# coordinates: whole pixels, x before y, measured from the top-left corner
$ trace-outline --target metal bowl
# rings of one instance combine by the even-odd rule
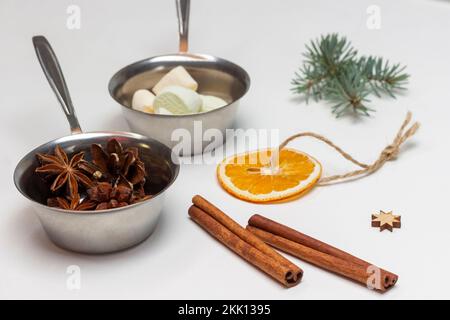
[[[181,155],[188,155],[197,154],[207,150],[211,150],[225,142],[227,128],[232,128],[240,99],[245,95],[250,86],[250,78],[246,71],[238,65],[224,59],[204,54],[195,54],[187,53],[188,34],[189,0],[177,0],[177,5],[180,30],[180,53],[153,57],[134,63],[123,68],[112,77],[109,83],[109,91],[112,98],[122,106],[122,110],[131,130],[156,139],[173,148],[174,152]],[[151,89],[161,78],[165,74],[178,65],[185,67],[190,74],[199,84],[198,93],[217,96],[228,102],[226,106],[204,113],[181,115],[167,115],[151,114],[131,109],[132,96],[137,89]],[[221,139],[215,139],[211,141],[204,139],[203,134],[210,129],[214,130],[221,135]]]
[[[177,158],[168,147],[155,140],[149,139],[138,134],[123,132],[92,132],[73,135],[54,140],[38,147],[26,155],[18,164],[14,173],[14,181],[17,188],[31,203],[45,231],[52,242],[63,248],[78,252],[94,254],[112,252],[125,249],[143,241],[154,231],[162,210],[165,192],[176,179],[179,171],[179,165],[172,160]],[[65,210],[47,206],[45,201],[50,195],[47,184],[34,172],[39,165],[35,153],[51,153],[58,144],[68,153],[88,151],[92,143],[99,143],[105,145],[110,138],[117,138],[124,147],[134,146],[139,148],[140,158],[145,163],[146,171],[151,175],[145,186],[146,192],[155,195],[151,199],[124,207],[112,209],[95,211],[81,211]]]
[[[64,78],[55,54],[47,40],[41,36],[35,36],[33,42],[39,61],[52,89],[55,93],[67,118],[70,125],[72,135],[57,139],[44,144],[29,152],[18,164],[14,172],[14,181],[17,188],[31,203],[46,233],[55,244],[63,248],[79,252],[95,254],[112,252],[125,249],[141,242],[153,233],[162,209],[165,193],[176,179],[179,171],[178,157],[172,152],[170,148],[157,141],[135,133],[107,131],[103,132],[82,133]],[[40,177],[35,174],[35,169],[39,164],[36,158],[36,153],[52,153],[57,145],[61,146],[68,154],[81,151],[87,151],[94,142],[105,145],[110,138],[115,138],[125,147],[133,146],[138,148],[140,157],[145,165],[146,171],[149,175],[144,188],[149,195],[153,193],[154,197],[138,203],[119,208],[97,211],[83,211],[65,210],[47,206],[46,199],[51,195],[48,186]]]

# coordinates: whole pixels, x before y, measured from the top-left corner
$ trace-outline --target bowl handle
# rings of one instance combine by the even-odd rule
[[[176,0],[177,15],[178,19],[179,33],[179,53],[186,53],[188,50],[188,40],[189,20],[190,0]]]
[[[34,36],[32,39],[35,50],[39,61],[44,73],[60,104],[68,120],[71,129],[71,133],[74,134],[81,133],[82,131],[77,118],[75,112],[69,93],[64,77],[56,56],[50,44],[44,36]]]

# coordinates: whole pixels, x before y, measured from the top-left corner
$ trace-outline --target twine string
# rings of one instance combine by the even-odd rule
[[[405,119],[400,128],[393,142],[384,148],[375,162],[368,164],[363,163],[357,160],[348,153],[344,151],[330,140],[323,136],[312,132],[305,132],[292,135],[282,142],[274,154],[274,156],[278,157],[279,151],[285,147],[290,142],[298,138],[305,137],[312,137],[325,143],[333,148],[344,158],[361,168],[344,174],[335,175],[323,177],[319,180],[318,185],[326,185],[344,181],[353,178],[361,177],[369,175],[380,169],[386,162],[397,158],[401,146],[405,141],[416,133],[420,125],[418,122],[414,122],[407,130],[405,130],[410,122],[411,122],[412,116],[411,112],[408,112]]]

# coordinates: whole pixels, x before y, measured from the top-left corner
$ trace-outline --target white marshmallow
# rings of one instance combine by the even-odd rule
[[[136,91],[135,91],[133,95],[132,102],[132,107],[133,109],[149,113],[153,113],[153,105],[155,97],[149,90],[145,89],[140,89]]]
[[[196,91],[198,87],[198,83],[192,78],[185,68],[181,66],[177,66],[170,71],[162,77],[158,83],[152,89],[155,94],[158,95],[161,93],[163,89],[169,86],[179,86]]]
[[[173,114],[188,114],[195,113],[199,112],[202,105],[202,101],[199,95],[195,91],[179,86],[170,86],[163,89],[159,95],[157,95],[154,101],[154,109],[157,114],[162,107]]]
[[[219,108],[228,104],[226,101],[218,97],[209,95],[200,95],[200,96],[202,100],[202,106],[201,111],[204,112],[210,111]]]

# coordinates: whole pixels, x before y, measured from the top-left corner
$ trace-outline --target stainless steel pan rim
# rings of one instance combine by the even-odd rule
[[[13,178],[15,186],[23,196],[37,205],[51,210],[58,214],[85,215],[89,215],[110,214],[115,212],[124,210],[142,205],[155,199],[167,190],[175,181],[179,173],[179,168],[177,157],[171,150],[158,141],[150,138],[148,138],[136,133],[117,131],[96,131],[94,132],[89,132],[68,136],[64,136],[48,142],[35,148],[24,156],[18,163],[14,171]],[[20,176],[18,170],[23,167],[23,163],[28,159],[36,155],[36,148],[44,148],[52,145],[56,145],[63,141],[65,142],[73,140],[78,140],[80,136],[91,137],[109,137],[112,135],[133,138],[150,140],[155,144],[159,145],[168,149],[171,154],[171,159],[174,159],[175,169],[172,173],[170,180],[166,186],[149,199],[124,207],[101,210],[83,210],[85,211],[68,210],[60,208],[47,206],[29,196],[20,185],[18,180]]]
[[[201,118],[202,115],[214,113],[229,106],[238,100],[240,100],[248,91],[250,87],[250,78],[247,72],[240,66],[228,60],[210,55],[206,54],[186,53],[181,52],[177,53],[156,56],[138,61],[124,67],[115,73],[112,77],[109,83],[108,88],[111,97],[123,107],[131,110],[140,114],[144,114],[149,117],[162,117],[160,118],[186,117]],[[193,59],[190,61],[202,61],[214,63],[217,65],[225,66],[229,67],[226,69],[236,70],[241,76],[245,85],[244,84],[245,90],[237,97],[223,106],[210,111],[190,114],[172,115],[149,113],[134,109],[129,106],[123,104],[117,97],[116,91],[121,88],[125,81],[136,75],[151,69],[157,70],[157,68],[146,68],[146,65],[150,63],[155,64],[160,62],[162,66],[165,63],[169,63],[177,65],[190,60],[178,58],[184,58]]]

